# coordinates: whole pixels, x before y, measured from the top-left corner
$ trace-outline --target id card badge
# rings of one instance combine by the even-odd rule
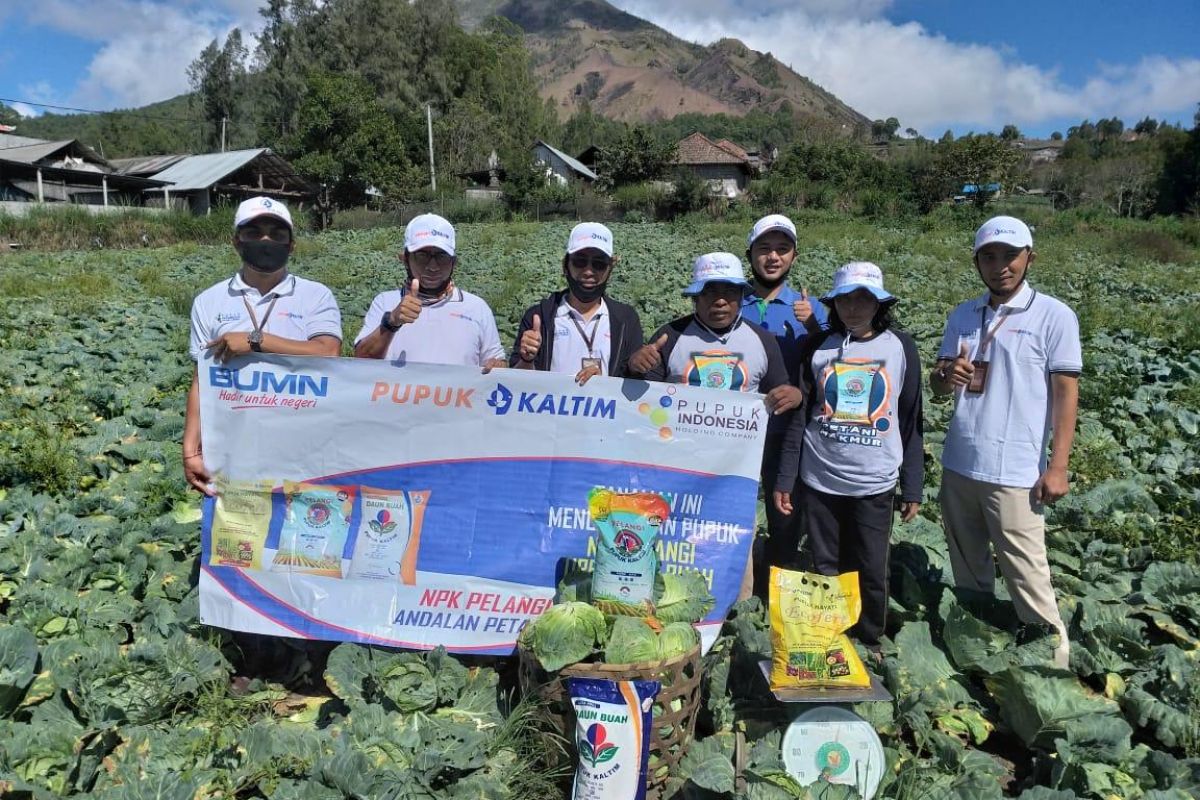
[[[974,371],[966,388],[966,392],[974,394],[980,394],[984,392],[988,374],[989,362],[985,360],[976,360],[972,362]]]
[[[586,370],[590,368],[594,368],[599,371],[602,371],[602,360],[597,357],[585,357],[581,359],[581,370]]]

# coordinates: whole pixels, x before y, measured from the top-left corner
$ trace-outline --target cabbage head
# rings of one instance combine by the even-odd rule
[[[604,656],[605,663],[621,664],[645,662],[659,660],[657,633],[644,619],[631,617],[615,617]]]
[[[715,600],[708,587],[706,579],[699,571],[690,569],[675,573],[661,573],[656,581],[655,604],[655,617],[664,624],[679,622],[695,623],[701,621],[715,605]]]
[[[658,636],[658,657],[665,660],[674,658],[691,652],[700,642],[699,634],[691,624],[686,622],[674,622],[665,626]]]
[[[569,602],[554,605],[533,621],[527,624],[520,634],[519,643],[533,654],[545,670],[553,672],[565,666],[585,660],[591,655],[595,646],[603,641],[606,631],[606,624],[603,614],[593,606],[582,602]]]

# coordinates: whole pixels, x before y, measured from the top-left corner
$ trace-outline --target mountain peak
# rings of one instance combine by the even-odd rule
[[[690,43],[649,22],[621,10],[602,0],[456,0],[463,24],[472,29],[494,14],[507,18],[524,30],[543,96],[553,100],[563,118],[585,103],[607,117],[629,121],[649,121],[689,113],[744,115],[752,110],[774,111],[786,103],[798,113],[832,122],[844,129],[853,130],[871,124],[868,119],[767,53],[758,53],[736,38],[724,38],[707,47]]]

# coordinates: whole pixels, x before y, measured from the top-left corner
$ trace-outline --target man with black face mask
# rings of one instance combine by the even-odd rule
[[[255,197],[240,203],[235,216],[235,232],[232,243],[242,262],[241,269],[231,278],[214,285],[197,296],[192,306],[190,351],[193,361],[208,353],[219,363],[254,352],[317,356],[338,356],[341,346],[341,316],[334,296],[324,285],[289,274],[286,264],[294,248],[294,229],[290,214],[284,203],[265,197]],[[186,480],[196,490],[211,495],[210,476],[204,464],[200,431],[198,376],[195,372],[187,403],[183,444],[183,463]]]
[[[614,255],[613,236],[606,226],[596,223],[580,223],[570,232],[562,265],[567,289],[553,293],[528,309],[522,319],[510,360],[512,367],[573,374],[581,386],[594,375],[627,376],[629,358],[645,343],[637,310],[606,296],[607,283],[618,260]]]

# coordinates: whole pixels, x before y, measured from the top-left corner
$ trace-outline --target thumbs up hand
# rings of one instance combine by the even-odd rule
[[[391,315],[393,320],[401,324],[410,324],[416,321],[421,312],[421,303],[419,297],[419,280],[414,278],[411,283],[410,291],[406,293],[401,301]]]
[[[813,308],[808,296],[806,288],[801,287],[800,298],[793,303],[793,312],[796,319],[807,326],[809,320],[813,315]]]
[[[518,355],[523,361],[532,362],[540,351],[542,340],[540,314],[534,313],[531,327],[522,334],[518,347]]]
[[[946,380],[953,386],[964,387],[969,384],[976,369],[969,356],[969,344],[965,341],[961,343],[958,355],[950,365],[942,370]]]
[[[635,374],[643,375],[662,363],[661,351],[668,338],[664,332],[656,341],[644,346],[631,356],[629,363],[629,370]]]

